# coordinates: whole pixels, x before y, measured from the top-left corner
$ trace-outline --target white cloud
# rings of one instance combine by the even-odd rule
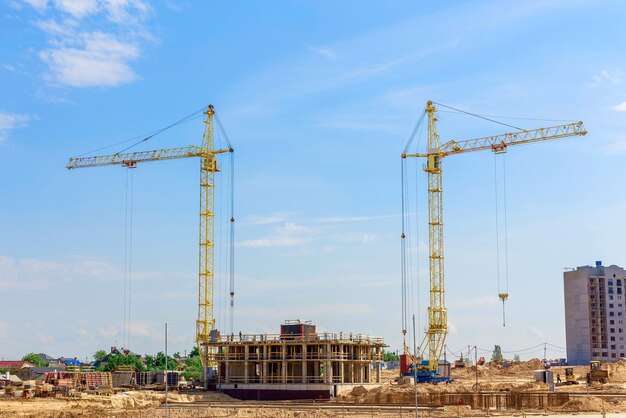
[[[62,11],[71,15],[75,18],[80,19],[97,12],[99,8],[99,2],[96,0],[54,0],[54,4],[56,8]]]
[[[7,138],[11,130],[27,126],[27,123],[31,118],[27,115],[11,113],[6,113],[0,112],[0,143],[4,142]]]
[[[4,339],[9,337],[9,331],[8,333],[9,328],[9,324],[5,322],[0,322],[0,339]]]
[[[374,242],[376,239],[376,235],[368,233],[354,233],[351,232],[347,233],[337,234],[334,239],[339,242],[348,243],[357,243],[366,244]]]
[[[320,55],[330,58],[336,58],[337,56],[336,52],[331,49],[327,48],[322,48],[318,47],[310,46],[309,49],[314,52]]]
[[[622,72],[618,70],[603,70],[597,75],[593,76],[591,82],[587,85],[593,88],[598,87],[604,84],[605,82],[613,85],[617,85],[621,84],[623,80],[622,76]]]
[[[626,101],[625,101],[611,107],[612,110],[619,112],[626,112]]]
[[[366,222],[380,220],[395,218],[398,216],[396,215],[375,215],[371,216],[334,216],[321,218],[316,221],[323,223],[335,223],[358,222]]]
[[[129,61],[139,56],[139,48],[135,45],[122,42],[112,35],[99,32],[83,34],[80,47],[64,47],[45,50],[40,53],[40,57],[49,65],[51,72],[49,76],[56,83],[73,87],[117,86],[136,80],[137,76],[130,67]]]
[[[50,2],[28,2],[40,12],[45,12],[45,18],[32,23],[48,36],[48,47],[39,51],[39,56],[48,67],[46,78],[54,85],[82,88],[89,87],[112,87],[129,83],[139,78],[130,65],[141,55],[141,45],[152,38],[142,23],[152,10],[145,0],[55,0]],[[93,30],[94,27],[107,29]]]
[[[123,276],[123,272],[116,266],[99,259],[91,257],[75,257],[63,261],[35,259],[18,259],[0,255],[0,289],[36,291],[47,288],[54,284],[60,285],[75,280],[109,280],[118,278]]]
[[[48,4],[48,0],[23,0],[24,2],[34,8],[38,11],[41,12],[45,10]]]
[[[240,247],[251,248],[291,247],[305,245],[311,241],[311,235],[314,231],[314,229],[293,223],[285,223],[284,226],[274,228],[268,237],[259,239],[247,240],[242,241],[237,245]]]
[[[278,223],[286,222],[289,218],[289,214],[285,212],[278,212],[265,215],[251,215],[246,218],[244,222],[255,225],[262,225]]]
[[[601,148],[602,153],[606,155],[622,155],[626,154],[626,139],[622,140],[617,140],[609,143],[605,145]]]
[[[103,8],[106,12],[108,19],[113,22],[121,24],[127,24],[130,22],[136,24],[144,18],[151,10],[147,2],[140,0],[102,0]]]
[[[533,326],[529,326],[527,329],[527,332],[530,337],[533,337],[545,340],[545,336],[543,332],[537,328]]]
[[[109,324],[98,329],[98,332],[101,337],[107,338],[109,339],[119,334],[119,330],[115,325]]]

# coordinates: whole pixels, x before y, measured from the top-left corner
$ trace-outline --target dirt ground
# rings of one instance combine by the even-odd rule
[[[400,385],[395,382],[398,370],[383,370],[382,383],[379,387],[357,387],[350,391],[342,393],[332,401],[335,407],[339,404],[347,407],[341,412],[325,410],[323,405],[316,410],[296,411],[286,407],[255,407],[218,393],[186,394],[170,393],[167,401],[175,403],[169,413],[171,418],[186,417],[297,417],[301,418],[346,416],[353,417],[391,416],[406,417],[413,416],[408,409],[401,410],[400,404],[411,404],[415,398],[415,389],[420,393],[469,393],[475,391],[477,375],[479,391],[544,392],[549,390],[547,384],[533,382],[533,370],[542,369],[542,361],[535,359],[530,361],[517,363],[505,368],[495,365],[478,366],[478,373],[475,367],[452,369],[453,383],[433,385]],[[0,399],[0,417],[30,417],[55,418],[78,417],[108,417],[129,418],[166,416],[162,406],[165,399],[163,392],[143,391],[129,391],[110,396],[83,395],[75,398],[42,398],[26,399],[6,398]],[[562,406],[535,412],[543,414],[573,416],[570,414],[607,412],[613,416],[626,416],[626,362],[620,362],[603,366],[609,370],[609,382],[605,385],[597,383],[587,385],[584,380],[589,367],[575,367],[574,372],[579,381],[577,385],[557,385],[555,391],[581,394]],[[485,411],[473,410],[466,406],[455,406],[435,411],[420,411],[420,416],[443,417],[466,416],[485,416]],[[565,379],[564,367],[552,367],[555,375],[560,374]],[[379,405],[386,405],[394,410],[381,411],[377,409]],[[610,394],[624,394],[621,400]],[[232,407],[225,406],[223,402],[233,402]],[[193,404],[199,400],[202,404]]]

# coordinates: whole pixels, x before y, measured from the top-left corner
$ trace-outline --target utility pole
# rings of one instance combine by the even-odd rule
[[[475,380],[477,391],[478,389],[478,372],[477,355],[477,348],[478,347],[474,346],[475,358]]]
[[[165,418],[169,417],[168,400],[168,363],[167,365],[168,357],[168,343],[167,345],[168,337],[168,329],[169,327],[167,321],[165,324],[165,380]]]
[[[547,361],[546,348],[546,342],[544,342],[544,357],[543,355],[544,361]]]

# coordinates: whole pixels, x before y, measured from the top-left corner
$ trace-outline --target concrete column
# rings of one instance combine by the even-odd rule
[[[262,383],[267,383],[268,367],[268,350],[269,346],[265,345],[263,347],[263,352],[262,357],[263,355],[262,366]]]
[[[344,359],[344,345],[340,343],[339,348],[340,360],[339,366],[339,370],[340,382],[343,383],[345,382],[344,379],[345,374],[344,369],[345,362]]]
[[[381,381],[381,366],[380,351],[380,347],[377,347],[376,350],[376,357],[377,361],[376,366],[376,383],[380,383]]]
[[[245,344],[244,353],[244,382],[246,383],[250,383],[249,380],[249,346]]]
[[[287,360],[286,362],[287,354],[287,345],[283,344],[281,348],[282,354],[281,372],[282,376],[282,383],[287,383]]]
[[[302,383],[307,383],[307,346],[306,344],[302,344],[302,361],[301,365],[302,369]]]
[[[326,360],[325,372],[325,376],[328,384],[332,384],[333,382],[333,372],[332,363],[329,359],[327,362]],[[326,371],[327,369],[327,373]]]
[[[225,359],[224,363],[225,373],[225,383],[230,383],[230,369],[229,365],[230,361],[229,356],[229,352],[228,348],[225,348]]]

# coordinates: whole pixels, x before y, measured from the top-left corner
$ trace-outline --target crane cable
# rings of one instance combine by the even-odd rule
[[[130,347],[131,333],[131,298],[132,268],[133,216],[134,175],[131,168],[127,168],[125,186],[125,201],[124,242],[124,301],[123,336],[123,346],[128,349]]]
[[[494,152],[494,183],[495,205],[496,239],[496,256],[497,268],[498,296],[502,303],[502,313],[503,327],[506,327],[505,302],[508,298],[509,294],[509,278],[508,255],[508,231],[507,208],[506,177],[506,154],[502,154],[502,166],[503,210],[504,220],[503,218],[504,228],[504,285],[501,285],[501,273],[500,250],[500,235],[499,228],[500,224],[499,215],[499,205],[500,201],[498,191],[499,187],[498,176],[498,154]],[[504,287],[504,292],[502,289]]]
[[[401,165],[401,209],[402,213],[401,224],[401,299],[402,321],[403,347],[406,355],[407,348],[406,341],[406,336],[408,325],[408,312],[409,306],[408,291],[409,280],[410,282],[411,302],[411,306],[414,310],[412,272],[413,274],[412,249],[410,234],[410,212],[409,187],[408,182],[406,156],[423,124],[425,118],[426,112],[422,111],[405,147],[402,154]],[[417,195],[416,197],[416,206],[417,204]]]
[[[405,188],[405,172],[406,160],[404,157],[401,161],[401,208],[402,212],[401,225],[401,300],[402,322],[403,346],[405,352],[406,350],[406,332],[407,328],[406,321],[406,273],[406,233],[405,226],[406,220],[405,195],[406,197]]]
[[[231,141],[216,112],[215,117],[219,132],[225,141],[229,151],[228,168],[228,201],[227,208],[229,225],[228,230],[228,264],[227,271],[229,278],[229,294],[230,298],[229,305],[229,326],[231,334],[234,332],[234,306],[235,284],[235,228],[234,205],[234,150]]]
[[[152,131],[147,132],[103,147],[78,155],[77,157],[80,157],[97,152],[141,138],[138,142],[114,154],[119,154],[137,145],[150,139],[171,128],[191,121],[200,118],[207,107],[203,105],[203,107],[193,112],[179,120],[165,127]]]

